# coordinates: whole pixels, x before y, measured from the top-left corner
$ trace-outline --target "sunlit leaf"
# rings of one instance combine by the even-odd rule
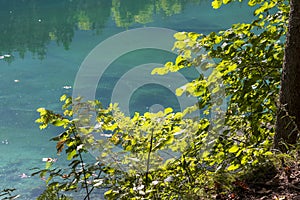
[[[232,171],[237,169],[241,166],[238,164],[234,164],[230,165],[227,169],[228,171]]]
[[[234,153],[238,151],[239,150],[239,146],[238,145],[234,145],[227,151],[230,153]]]
[[[69,154],[68,152],[67,159],[70,160],[76,155],[76,152],[77,154],[76,150],[71,151]]]

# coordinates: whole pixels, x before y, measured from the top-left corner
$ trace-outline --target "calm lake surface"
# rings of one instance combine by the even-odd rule
[[[64,94],[72,95],[73,84],[81,64],[89,53],[101,42],[114,35],[127,30],[144,27],[158,27],[171,29],[177,31],[192,31],[206,34],[213,31],[217,31],[229,28],[231,24],[239,22],[249,22],[252,18],[252,11],[245,5],[236,3],[228,6],[223,6],[221,10],[212,10],[209,0],[76,0],[0,0],[0,159],[0,189],[9,188],[16,188],[18,194],[22,195],[21,199],[35,199],[43,191],[45,183],[36,176],[30,177],[32,167],[43,167],[42,158],[49,157],[56,158],[54,143],[50,143],[49,139],[62,130],[55,128],[50,128],[40,131],[34,121],[38,116],[36,109],[42,107],[60,112],[59,97]],[[121,77],[136,66],[148,63],[159,63],[163,64],[168,61],[173,61],[175,57],[173,54],[151,49],[145,49],[122,55],[110,65],[102,76],[98,84],[96,97],[106,105],[110,102],[114,88]],[[143,112],[149,110],[152,105],[173,106],[175,110],[180,108],[173,93],[158,84],[142,84],[132,95],[128,106],[130,113],[137,111]],[[64,163],[63,158],[57,162]],[[189,78],[193,78],[192,74]]]

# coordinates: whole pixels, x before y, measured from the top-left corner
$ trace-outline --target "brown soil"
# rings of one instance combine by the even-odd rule
[[[294,163],[289,165],[284,165],[277,170],[274,166],[268,167],[263,167],[257,171],[253,172],[246,177],[241,178],[241,180],[238,180],[233,183],[235,187],[234,191],[228,194],[224,195],[218,195],[216,199],[225,200],[300,200],[300,163]]]

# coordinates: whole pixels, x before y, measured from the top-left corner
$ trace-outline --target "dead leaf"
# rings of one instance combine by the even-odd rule
[[[57,154],[60,154],[62,151],[64,147],[64,144],[66,140],[62,140],[58,141],[56,146],[57,152]]]

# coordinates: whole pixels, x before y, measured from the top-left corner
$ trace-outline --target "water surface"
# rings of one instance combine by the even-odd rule
[[[97,0],[0,0],[0,56],[11,55],[0,60],[0,174],[1,181],[0,189],[14,187],[22,194],[21,199],[34,199],[42,191],[44,182],[37,177],[21,178],[21,174],[31,175],[30,167],[43,167],[42,157],[55,157],[55,143],[49,143],[49,139],[59,132],[59,128],[51,128],[41,131],[34,122],[38,115],[35,110],[40,107],[59,111],[61,106],[58,100],[63,93],[72,94],[72,87],[78,70],[84,59],[93,48],[102,41],[115,34],[128,30],[141,27],[159,27],[172,29],[178,31],[192,31],[206,34],[210,32],[229,28],[232,23],[250,21],[252,17],[252,11],[246,6],[238,3],[226,6],[220,10],[213,10],[210,5],[210,1],[200,0]],[[109,102],[114,85],[121,76],[134,66],[149,62],[163,63],[174,59],[174,55],[150,49],[131,53],[121,57],[113,63],[102,78],[98,86],[97,96],[106,106]],[[178,109],[174,95],[158,84],[148,84],[136,90],[132,97],[130,106],[131,112],[138,111],[144,112],[153,104],[172,105]],[[172,103],[166,99],[175,99]]]

